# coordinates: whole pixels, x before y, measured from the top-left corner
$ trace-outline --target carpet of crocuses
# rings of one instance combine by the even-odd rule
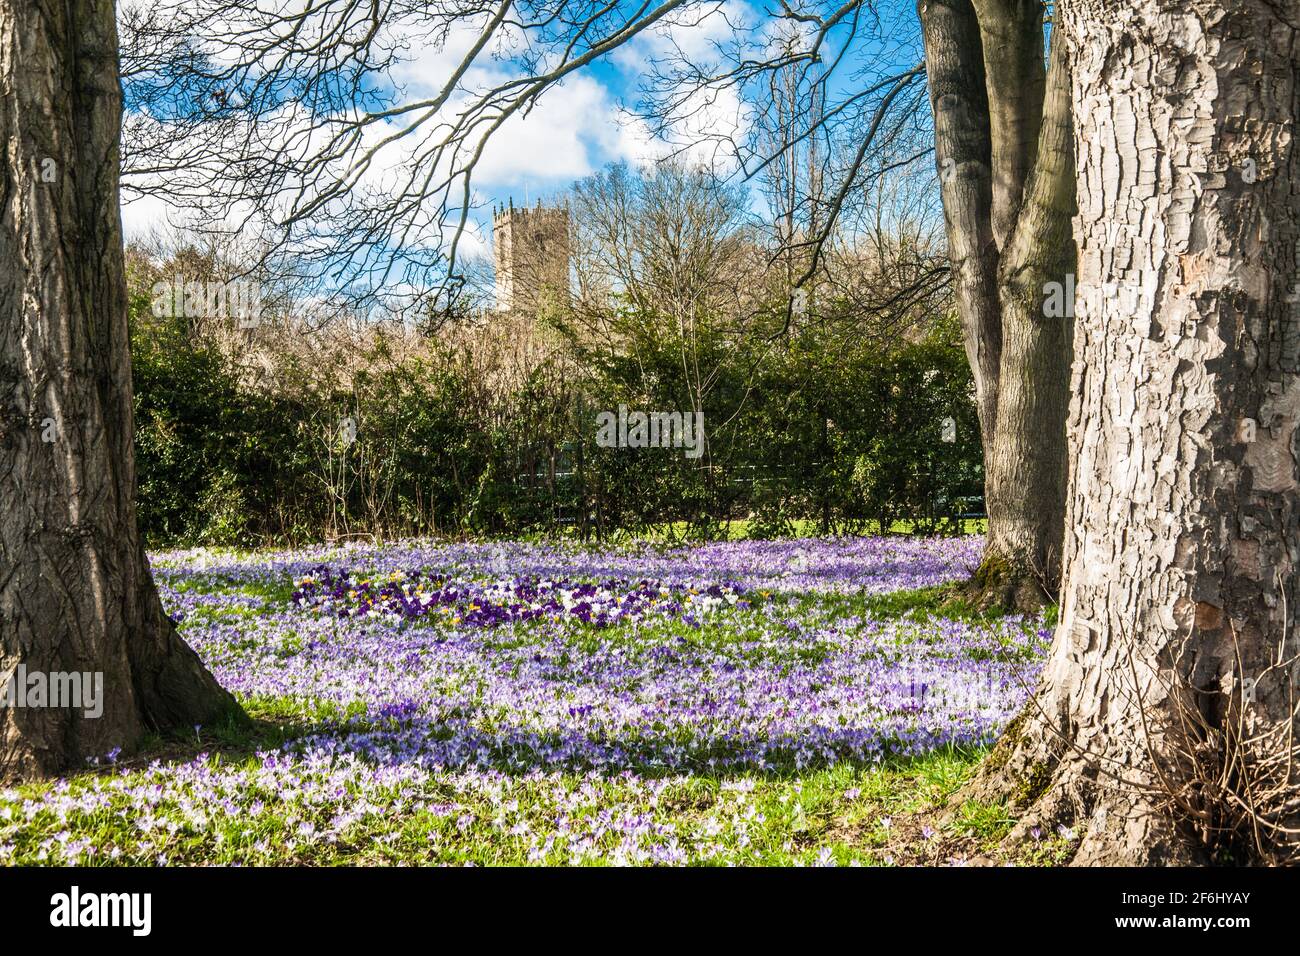
[[[260,724],[286,728],[275,742],[232,747],[220,728],[195,727],[188,753],[171,742],[163,759],[124,761],[113,752],[75,778],[0,792],[0,863],[239,864],[311,863],[804,864],[888,862],[842,836],[877,777],[905,763],[979,752],[1023,703],[1045,649],[1048,631],[1035,619],[952,620],[930,614],[876,614],[875,597],[961,579],[978,561],[982,540],[888,537],[597,548],[558,544],[406,542],[244,554],[196,549],[155,554],[152,559],[163,601],[185,638]]]

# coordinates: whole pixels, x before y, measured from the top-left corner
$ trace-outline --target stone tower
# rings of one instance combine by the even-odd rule
[[[567,208],[543,208],[540,203],[533,209],[516,208],[511,200],[508,205],[494,209],[493,223],[496,305],[497,311],[510,311],[535,315],[544,301],[567,303],[570,292],[569,268],[570,260],[569,214]]]

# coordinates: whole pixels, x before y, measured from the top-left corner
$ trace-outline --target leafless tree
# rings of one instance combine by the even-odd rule
[[[618,164],[577,184],[570,199],[575,221],[575,270],[578,292],[568,313],[555,318],[580,357],[643,356],[670,346],[675,350],[691,411],[701,411],[720,374],[723,357],[709,353],[720,344],[764,337],[771,328],[773,299],[784,295],[784,286],[774,285],[769,252],[758,240],[745,191],[721,182],[708,169],[679,160],[637,170]]]
[[[551,88],[626,45],[657,36],[668,45],[651,60],[643,106],[656,131],[672,141],[727,90],[765,110],[773,84],[784,88],[786,121],[807,95],[823,104],[815,123],[765,125],[758,116],[749,135],[696,129],[691,142],[714,141],[720,162],[729,156],[743,177],[760,176],[815,139],[826,141],[817,213],[806,198],[793,196],[786,217],[811,215],[817,230],[800,238],[812,248],[834,230],[838,212],[872,176],[871,152],[913,130],[923,97],[922,68],[884,69],[884,56],[865,62],[854,50],[885,29],[871,2],[782,8],[772,15],[779,41],[750,24],[733,23],[722,0],[676,0],[628,5],[567,0],[427,3],[332,0],[299,9],[268,10],[220,0],[123,6],[123,76],[132,106],[124,138],[124,180],[130,192],[157,196],[188,212],[192,228],[259,236],[278,252],[288,250],[360,296],[406,284],[432,291],[456,258],[477,203],[471,181],[489,138],[513,118],[526,115]],[[411,100],[394,78],[418,51],[431,47],[459,51],[435,95]],[[675,45],[674,35],[716,22],[726,23],[717,70],[707,71]],[[857,148],[832,150],[831,138]]]

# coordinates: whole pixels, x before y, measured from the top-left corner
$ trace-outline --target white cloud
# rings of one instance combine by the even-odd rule
[[[686,143],[685,156],[699,162],[714,162],[718,157],[716,138],[744,130],[744,111],[732,90],[697,98],[669,144],[655,138],[644,121],[621,110],[615,89],[640,77],[648,58],[674,43],[684,55],[705,57],[714,41],[722,39],[749,9],[741,0],[722,0],[714,6],[688,15],[619,51],[611,60],[624,74],[611,70],[577,73],[543,94],[528,115],[517,114],[505,122],[486,145],[473,175],[476,194],[490,202],[558,190],[616,160],[642,164],[660,159]],[[428,36],[391,34],[390,40],[406,42],[407,58],[393,69],[389,78],[402,92],[404,103],[416,102],[436,96],[476,41],[482,23],[462,22],[435,43]],[[405,186],[413,154],[417,156],[431,131],[426,128],[379,149],[360,181],[361,187],[388,193]],[[442,109],[443,116],[453,116],[474,92],[506,79],[505,61],[490,58],[485,51],[463,79],[460,90]],[[307,154],[324,139],[321,124],[295,103],[282,112],[289,131],[278,131],[295,144],[294,153]],[[137,235],[169,219],[170,207],[161,199],[147,196],[122,208],[127,235]],[[364,148],[373,147],[416,116],[412,114],[371,124],[364,132]],[[439,226],[426,223],[405,238],[412,243],[435,243]],[[484,231],[477,229],[461,241],[474,252],[488,251]],[[277,209],[253,209],[254,221],[276,216]]]
[[[625,158],[601,156],[604,147],[618,143],[617,105],[606,88],[591,77],[575,76],[544,94],[527,117],[517,114],[505,123],[493,136],[476,171],[476,177],[483,186],[503,185],[526,179],[569,180],[588,175],[610,158]]]
[[[128,241],[145,237],[156,229],[167,226],[171,207],[160,197],[144,195],[128,203],[124,202],[121,206],[121,212],[124,238]]]

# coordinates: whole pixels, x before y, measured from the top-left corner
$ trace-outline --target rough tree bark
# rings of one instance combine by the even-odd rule
[[[85,717],[84,708],[0,707],[0,781],[54,774],[118,747],[132,748],[146,729],[211,724],[240,714],[238,707],[177,635],[156,594],[136,522],[130,367],[118,180],[121,105],[114,6],[111,0],[0,0],[0,141],[6,145],[0,168],[0,555],[0,694],[18,673],[103,673],[103,714],[98,719]]]
[[[1054,42],[1049,66],[1044,66],[1042,0],[919,0],[948,241],[966,349],[973,372],[985,460],[988,536],[984,560],[972,583],[981,601],[1030,609],[1052,595],[1059,580],[1065,501],[1065,422],[1070,354],[1070,322],[1044,308],[1055,284],[1064,289],[1075,260],[1070,225],[1074,213],[1073,160],[1069,95],[1069,64],[1063,44]]]
[[[1009,798],[1025,811],[1011,841],[1034,825],[1078,824],[1077,863],[1154,864],[1232,857],[1294,858],[1300,814],[1294,770],[1300,510],[1297,428],[1300,423],[1300,163],[1294,135],[1300,108],[1300,21],[1294,7],[1265,0],[1071,0],[1063,10],[1073,58],[1079,210],[1076,226],[1080,282],[1069,428],[1070,489],[1061,620],[1035,704],[1002,739],[970,792],[989,798]]]

